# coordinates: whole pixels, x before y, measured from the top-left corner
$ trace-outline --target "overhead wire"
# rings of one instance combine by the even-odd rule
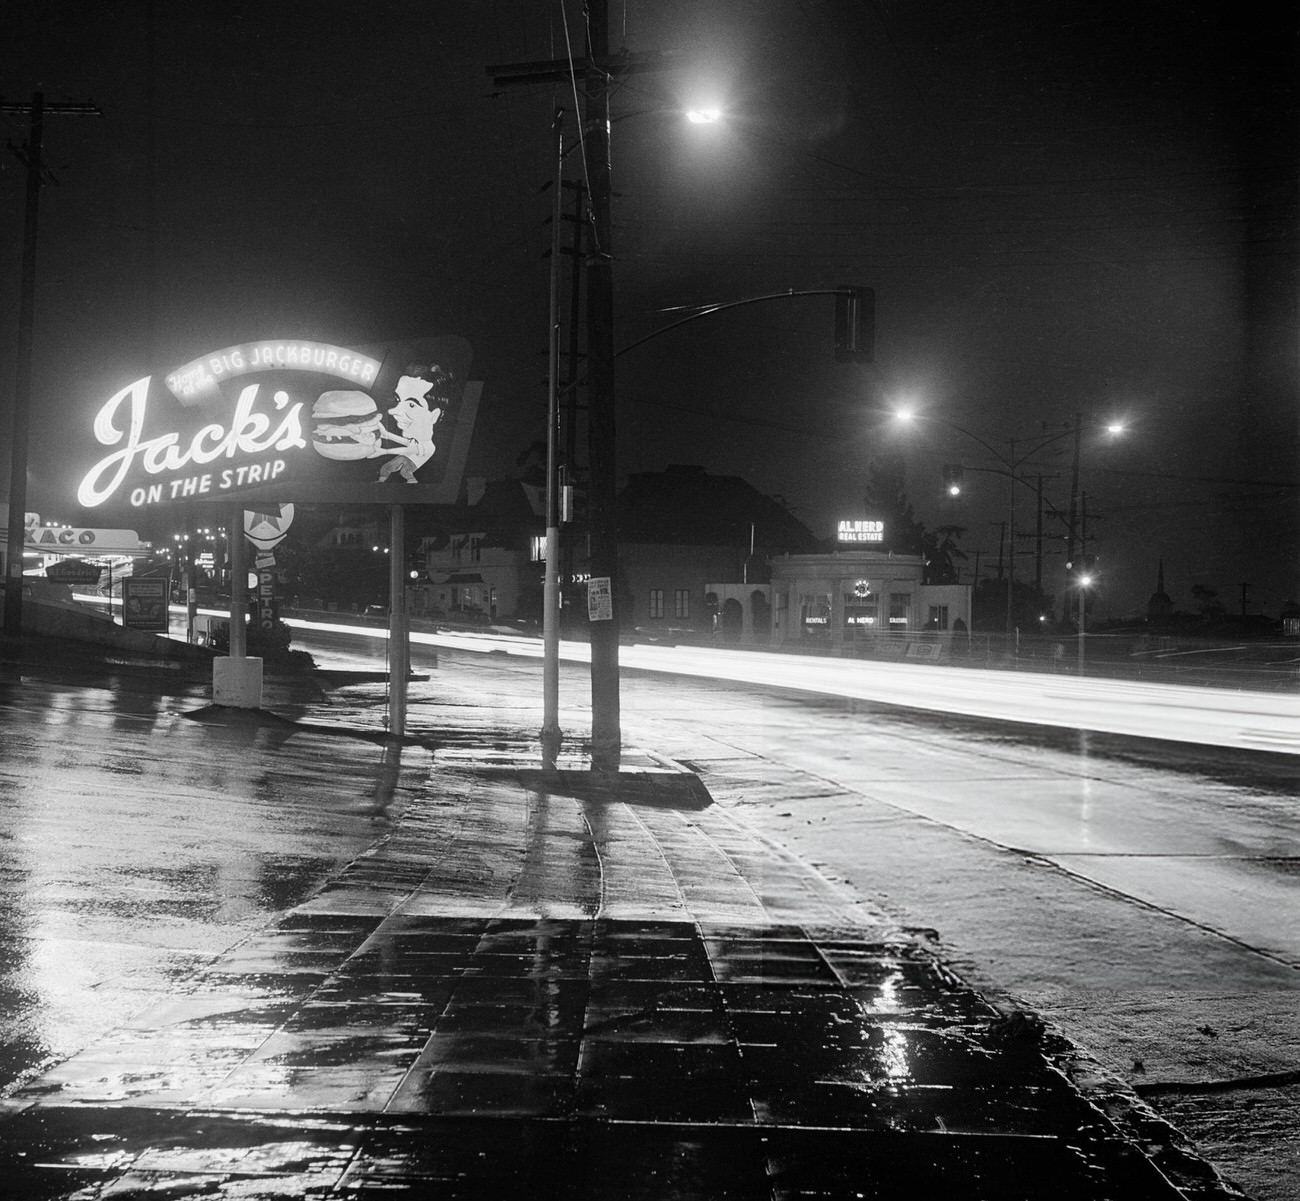
[[[581,103],[577,86],[576,62],[571,39],[564,0],[558,0],[564,29],[566,57],[569,69],[569,81],[573,102],[583,180],[590,193],[589,168]],[[588,63],[588,70],[595,70],[595,63]],[[588,45],[590,45],[590,31],[588,26]],[[587,13],[585,1],[582,10]]]

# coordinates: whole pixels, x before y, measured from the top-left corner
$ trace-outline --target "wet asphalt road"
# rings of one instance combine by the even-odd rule
[[[366,1196],[399,1188],[425,1196],[735,1198],[895,1196],[1120,1198],[1228,1195],[1154,1123],[1150,1158],[1118,1133],[1047,1060],[1032,1018],[1001,1016],[905,931],[711,803],[694,778],[634,752],[619,776],[592,775],[578,755],[547,775],[507,706],[476,703],[472,679],[443,678],[424,718],[438,735],[401,748],[356,733],[345,703],[330,730],[314,698],[272,688],[276,711],[305,721],[207,708],[203,677],[127,664],[26,662],[3,677],[5,823],[3,973],[10,1083],[0,1130],[0,1176],[13,1197]],[[1163,1176],[1176,1158],[1183,1194]]]

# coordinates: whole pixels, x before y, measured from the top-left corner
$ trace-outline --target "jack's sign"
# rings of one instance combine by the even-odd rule
[[[147,376],[118,391],[94,416],[93,435],[105,452],[82,476],[76,499],[86,509],[106,505],[140,510],[181,501],[250,498],[297,502],[402,503],[454,500],[473,428],[478,388],[465,386],[472,352],[464,338],[446,337],[354,349],[305,340],[269,340],[227,347],[174,370],[160,380]]]

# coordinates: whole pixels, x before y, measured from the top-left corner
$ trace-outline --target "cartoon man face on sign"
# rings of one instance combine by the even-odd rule
[[[396,434],[383,429],[379,440],[401,447],[400,451],[382,465],[377,479],[381,484],[397,472],[408,483],[417,484],[416,471],[433,456],[436,446],[433,440],[433,428],[443,415],[443,398],[438,394],[446,380],[446,374],[436,365],[411,364],[399,378],[394,391],[395,403],[386,410],[399,428]]]

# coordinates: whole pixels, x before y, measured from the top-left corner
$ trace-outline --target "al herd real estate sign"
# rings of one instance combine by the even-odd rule
[[[80,479],[76,500],[87,509],[104,506],[144,511],[182,501],[243,500],[406,504],[454,501],[473,429],[480,384],[466,384],[472,351],[464,338],[450,336],[356,348],[298,339],[272,339],[225,347],[159,376],[146,376],[114,393],[95,413],[92,432],[102,452]]]

